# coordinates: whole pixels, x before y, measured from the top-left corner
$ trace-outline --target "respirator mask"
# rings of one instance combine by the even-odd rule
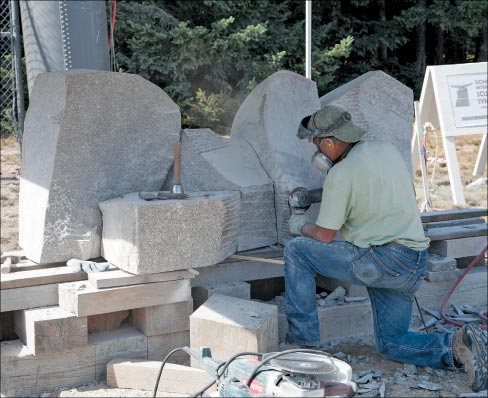
[[[313,156],[312,159],[312,164],[321,171],[327,174],[330,169],[334,164],[334,162],[329,158],[318,150],[317,150]]]

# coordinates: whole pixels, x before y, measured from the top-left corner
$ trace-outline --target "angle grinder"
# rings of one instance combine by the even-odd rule
[[[323,189],[321,188],[311,189],[307,189],[302,187],[298,187],[293,189],[289,196],[288,201],[290,209],[292,214],[302,214],[306,212],[312,204],[321,202]]]

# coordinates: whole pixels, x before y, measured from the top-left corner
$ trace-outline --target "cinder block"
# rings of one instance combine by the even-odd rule
[[[122,358],[128,358],[147,359],[147,338],[141,333],[133,327],[123,327],[116,330],[91,334],[88,339],[88,343],[95,348],[95,369],[97,381],[104,379],[106,372],[107,363],[113,359]]]
[[[159,335],[184,331],[188,331],[190,326],[189,320],[190,316],[193,311],[193,303],[191,299],[185,301],[135,309],[131,310],[133,325],[139,330],[147,336]]]
[[[38,396],[42,393],[65,387],[72,387],[73,385],[90,383],[95,381],[95,347],[89,346],[74,350],[62,352],[43,354],[34,356],[30,349],[19,340],[15,340],[1,343],[0,355],[1,365],[0,390],[3,396],[17,397],[33,395]]]
[[[447,257],[443,257],[438,255],[432,254],[428,254],[426,262],[426,267],[427,271],[435,272],[455,270],[457,264],[455,259]]]
[[[192,288],[193,306],[195,310],[201,305],[210,297],[214,294],[219,294],[248,300],[251,298],[250,291],[250,284],[240,281],[228,281],[230,282],[225,282],[213,284],[197,287]]]
[[[240,192],[201,192],[189,194],[189,199],[177,200],[146,201],[139,198],[137,192],[122,197],[99,203],[103,216],[103,233],[102,252],[105,259],[120,268],[133,274],[141,274],[158,273],[183,269],[204,267],[218,263],[236,251],[240,203]]]
[[[476,256],[483,250],[487,243],[487,236],[478,236],[476,237],[471,237],[465,238],[444,240],[431,242],[428,252],[430,253],[437,254],[444,257],[451,257],[456,259],[461,257]]]
[[[63,352],[86,346],[88,337],[87,317],[77,317],[72,314],[65,311],[58,307],[41,308],[15,311],[15,330],[20,339],[26,344],[34,355],[38,355],[44,353]]]
[[[214,294],[190,316],[190,332],[191,348],[199,350],[203,345],[211,348],[213,357],[222,360],[226,360],[236,353],[248,351],[257,352],[270,352],[278,350],[278,310],[276,306],[259,302],[250,301],[232,297]]]
[[[23,139],[19,207],[19,239],[27,257],[37,263],[48,263],[68,260],[72,258],[87,259],[100,256],[102,218],[97,203],[101,201],[131,192],[156,190],[160,188],[173,162],[173,145],[180,140],[181,118],[179,108],[163,90],[140,76],[132,74],[90,70],[71,70],[39,74],[29,99],[29,108],[26,115]],[[135,144],[134,137],[144,137]]]
[[[454,280],[458,278],[464,270],[453,269],[455,270],[441,271],[434,272],[430,271],[426,271],[426,274],[425,279],[428,281],[436,282],[443,281]]]
[[[160,361],[164,360],[168,353],[177,348],[185,347],[190,345],[190,331],[181,331],[183,332],[170,333],[152,336],[147,337],[148,345],[148,359]],[[168,360],[168,362],[184,365],[189,365],[189,355],[182,351],[177,351]]]

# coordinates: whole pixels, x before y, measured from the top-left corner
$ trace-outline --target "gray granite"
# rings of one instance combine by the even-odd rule
[[[291,190],[299,186],[307,188],[317,188],[323,185],[325,175],[312,166],[311,159],[316,150],[313,144],[305,140],[298,139],[296,135],[300,121],[320,108],[316,85],[313,81],[289,71],[280,71],[275,73],[256,86],[241,105],[234,119],[231,134],[231,141],[238,139],[243,140],[250,144],[260,161],[262,166],[274,183],[278,243],[285,243],[291,236],[288,226],[288,221],[290,214],[288,206],[288,196]]]
[[[411,143],[413,116],[413,90],[381,71],[370,71],[325,95],[320,98],[321,107],[328,105],[340,106],[350,112],[354,123],[368,131],[363,139],[379,139],[390,143],[398,148],[406,164],[408,170],[412,175]]]
[[[250,145],[243,140],[239,139],[230,140],[219,135],[208,129],[194,129],[190,130],[182,130],[182,177],[185,192],[210,191],[240,191],[241,203],[238,239],[238,250],[243,251],[271,245],[277,243],[276,220],[274,198],[273,182],[262,167],[259,159]]]
[[[99,203],[103,216],[102,254],[105,259],[123,270],[135,274],[146,274],[209,266],[218,263],[236,251],[240,200],[239,192],[215,192],[189,193],[189,199],[174,200],[145,201],[139,198],[137,193],[128,194],[122,197]]]
[[[444,271],[450,271],[455,270],[457,266],[457,262],[454,258],[444,257],[429,253],[427,256],[426,267],[427,271],[435,272]]]
[[[121,73],[81,70],[72,70],[65,72],[44,73],[39,75],[33,88],[25,123],[20,191],[19,229],[20,243],[29,259],[41,263],[66,261],[71,258],[86,259],[100,256],[100,247],[102,218],[96,203],[131,192],[159,190],[173,161],[173,145],[178,141],[181,127],[179,107],[158,87],[139,76]]]

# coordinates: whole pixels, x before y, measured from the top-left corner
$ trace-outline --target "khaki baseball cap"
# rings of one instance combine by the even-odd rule
[[[359,141],[367,131],[353,124],[350,113],[339,107],[331,105],[328,105],[311,115],[303,119],[299,127],[297,136],[302,139],[312,139],[316,137],[334,137],[342,141],[351,143]]]

